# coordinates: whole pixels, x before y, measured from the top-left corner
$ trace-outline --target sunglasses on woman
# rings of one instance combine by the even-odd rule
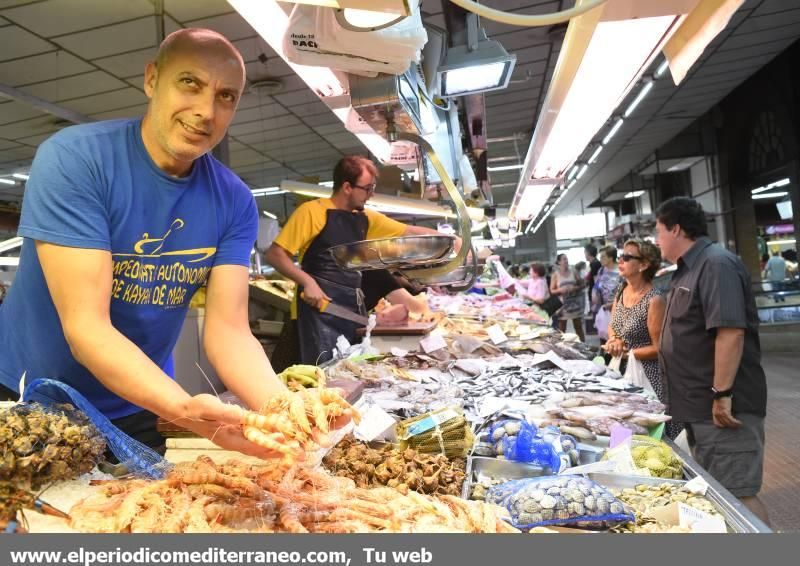
[[[641,261],[643,258],[640,256],[636,256],[629,254],[621,254],[619,257],[619,261],[624,262],[628,262],[632,260],[637,260]]]

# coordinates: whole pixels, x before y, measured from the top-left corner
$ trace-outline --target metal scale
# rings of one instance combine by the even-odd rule
[[[337,264],[344,269],[359,271],[386,269],[399,272],[409,279],[424,285],[446,286],[455,291],[467,290],[474,284],[478,273],[477,255],[472,245],[471,236],[472,225],[464,199],[433,147],[422,135],[424,128],[420,117],[425,101],[415,94],[425,85],[421,74],[411,71],[402,76],[380,75],[375,78],[351,77],[351,96],[353,107],[366,122],[391,142],[401,140],[416,144],[436,173],[455,206],[462,245],[459,251],[453,255],[456,238],[448,235],[403,237],[360,241],[333,247],[330,251]],[[421,161],[419,167],[425,166]]]

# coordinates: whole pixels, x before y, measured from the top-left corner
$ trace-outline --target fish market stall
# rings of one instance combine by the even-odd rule
[[[764,532],[768,529],[689,457],[670,442],[657,439],[668,418],[661,403],[611,370],[586,359],[588,352],[559,333],[542,326],[535,338],[526,338],[526,351],[509,352],[478,334],[446,333],[442,348],[339,360],[326,367],[292,366],[280,374],[290,391],[257,413],[245,412],[242,421],[246,437],[281,454],[280,458],[261,461],[213,448],[207,441],[188,439],[189,444],[171,443],[169,464],[159,477],[134,476],[118,479],[85,465],[100,460],[98,438],[84,418],[48,424],[25,416],[27,408],[6,411],[6,431],[27,431],[54,441],[25,443],[19,434],[8,436],[4,469],[13,464],[35,474],[46,469],[39,450],[58,450],[85,435],[75,473],[55,476],[43,496],[52,514],[38,517],[20,508],[37,504],[14,494],[18,484],[0,483],[16,506],[7,505],[5,520],[37,532],[521,532]],[[353,419],[352,428],[334,429],[338,417]]]

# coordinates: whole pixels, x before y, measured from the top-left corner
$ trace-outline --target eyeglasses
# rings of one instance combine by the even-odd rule
[[[623,262],[627,262],[633,260],[637,260],[641,261],[643,258],[640,256],[636,256],[628,254],[621,254],[619,257],[619,261]]]
[[[374,184],[363,186],[355,184],[351,184],[352,187],[357,188],[364,190],[368,193],[370,194],[374,194],[376,190],[376,185]]]

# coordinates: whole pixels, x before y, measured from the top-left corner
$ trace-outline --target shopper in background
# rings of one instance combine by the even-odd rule
[[[588,298],[591,302],[591,292],[595,284],[595,280],[602,266],[601,262],[597,259],[598,251],[596,246],[592,244],[589,244],[584,247],[585,258],[588,263],[589,271],[585,278],[587,288]]]
[[[551,278],[550,293],[562,300],[563,305],[557,313],[559,327],[562,332],[566,332],[567,320],[572,320],[575,331],[581,341],[585,341],[585,334],[583,328],[583,316],[586,304],[585,302],[584,283],[570,266],[566,254],[558,254],[556,262],[556,267]]]
[[[771,283],[774,293],[773,297],[776,302],[785,302],[785,298],[780,294],[784,289],[783,283],[786,278],[787,270],[787,265],[785,259],[781,256],[779,248],[775,247],[772,255],[769,259],[764,268],[763,277]]]
[[[532,263],[530,270],[531,278],[527,281],[527,285],[521,285],[520,295],[530,300],[536,304],[541,306],[550,296],[549,290],[545,276],[546,272],[545,267],[539,263]]]
[[[599,251],[599,259],[602,266],[595,280],[591,295],[591,312],[598,334],[602,340],[607,339],[606,331],[614,298],[620,283],[620,273],[617,268],[617,249],[612,246],[606,246]]]
[[[157,415],[230,449],[265,456],[269,454],[243,438],[240,409],[209,395],[191,396],[165,373],[194,292],[207,281],[204,334],[205,352],[224,384],[248,406],[256,410],[285,388],[275,375],[261,345],[251,333],[247,314],[249,261],[258,226],[258,210],[247,185],[209,154],[225,135],[245,86],[245,67],[241,55],[225,37],[208,29],[181,29],[169,35],[145,70],[144,91],[150,101],[143,119],[106,121],[69,127],[53,135],[38,148],[26,187],[19,230],[24,239],[16,281],[0,311],[0,382],[14,391],[24,371],[28,383],[42,376],[62,381],[76,389],[123,431],[154,448],[164,445],[155,428]]]
[[[612,307],[610,323],[607,330],[609,338],[604,347],[607,352],[613,356],[623,356],[632,351],[634,356],[641,363],[648,380],[660,401],[666,405],[669,415],[669,404],[668,389],[658,361],[658,351],[665,310],[665,300],[654,287],[652,282],[661,262],[661,254],[656,246],[646,241],[638,240],[631,240],[625,243],[623,252],[619,257],[619,269],[618,274],[622,279],[619,289],[611,298]],[[667,435],[674,439],[682,428],[676,421],[667,424]],[[615,256],[617,249],[611,248]],[[605,253],[601,250],[601,258]]]
[[[585,280],[588,275],[587,264],[585,261],[581,261],[575,264],[575,269],[580,279]]]
[[[341,334],[352,344],[355,340],[358,323],[320,311],[325,301],[331,301],[356,313],[365,314],[363,293],[361,289],[361,273],[345,270],[336,263],[329,251],[331,247],[368,239],[389,238],[413,235],[438,235],[437,230],[403,224],[376,211],[365,209],[365,205],[375,192],[378,170],[369,159],[358,156],[346,156],[336,164],[333,174],[333,193],[331,197],[318,199],[302,204],[290,217],[280,233],[265,254],[266,261],[282,274],[296,282],[298,286],[291,315],[296,318],[301,361],[307,364],[320,363],[331,359],[338,338]],[[299,267],[292,261],[295,255],[299,256]]]
[[[674,419],[685,424],[688,439],[694,458],[717,480],[761,518],[767,520],[766,509],[757,497],[762,483],[764,451],[764,420],[766,413],[767,387],[761,360],[757,311],[748,272],[740,259],[708,238],[704,212],[699,202],[687,197],[675,197],[664,202],[657,210],[656,236],[663,258],[678,265],[671,280],[659,351],[662,371],[667,379],[671,413]]]

